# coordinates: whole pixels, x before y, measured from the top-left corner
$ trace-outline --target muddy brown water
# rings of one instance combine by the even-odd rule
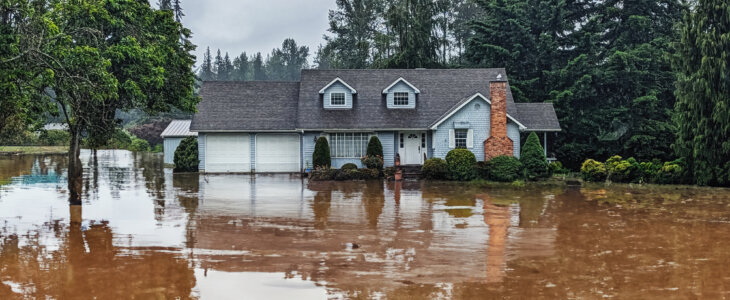
[[[84,175],[83,205],[69,206],[63,156],[31,156],[0,158],[0,299],[54,298],[59,299],[475,299],[505,298],[522,299],[597,299],[698,298],[715,299],[730,298],[730,190],[682,187],[633,187],[625,185],[580,187],[481,188],[462,184],[426,182],[312,182],[290,175],[263,176],[175,174],[163,167],[161,155],[100,150],[96,161],[83,151]]]

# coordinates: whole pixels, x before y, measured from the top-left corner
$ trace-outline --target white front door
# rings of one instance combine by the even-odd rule
[[[401,132],[402,146],[400,152],[401,164],[406,165],[419,165],[423,163],[423,150],[422,144],[425,144],[425,137],[424,133],[420,132]]]

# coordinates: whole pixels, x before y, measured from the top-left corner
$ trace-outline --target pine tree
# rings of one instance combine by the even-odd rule
[[[244,52],[239,56],[233,59],[233,71],[231,75],[231,80],[238,81],[243,81],[248,80],[248,75],[250,67],[250,63],[246,52]]]
[[[544,149],[541,145],[538,137],[535,132],[531,132],[521,150],[520,158],[526,178],[530,180],[535,180],[539,178],[544,178],[549,175],[547,161],[544,153]]]
[[[384,66],[391,68],[410,68],[433,67],[439,66],[436,51],[438,47],[437,39],[433,34],[435,26],[434,20],[436,11],[435,6],[432,0],[400,0],[398,1],[392,1],[388,9],[386,17],[386,21],[390,26],[397,42],[396,52],[384,62]]]
[[[226,72],[226,66],[222,56],[221,53],[220,49],[218,49],[217,52],[213,65],[215,74],[215,79],[213,80],[221,80],[220,75],[221,73],[225,74]]]
[[[371,47],[374,37],[377,16],[376,9],[380,1],[366,0],[336,0],[337,10],[330,11],[329,18],[330,28],[327,30],[334,34],[334,37],[324,36],[327,43],[328,50],[335,55],[330,56],[338,59],[344,68],[349,68],[360,69],[369,67]]]
[[[284,77],[279,79],[294,81],[299,80],[301,75],[301,70],[307,67],[307,58],[309,54],[309,48],[305,46],[298,47],[294,39],[289,38],[284,40],[281,50],[278,50],[279,55],[282,57],[285,68],[284,73]]]
[[[171,0],[162,0],[158,1],[159,10],[171,10],[172,8]]]
[[[226,52],[220,64],[218,69],[217,80],[222,81],[227,81],[231,80],[231,74],[233,70],[233,66],[229,56],[227,52]]]
[[[691,12],[686,14],[680,26],[681,38],[674,48],[676,53],[672,62],[677,73],[676,92],[677,100],[674,117],[678,128],[677,137],[673,147],[677,154],[684,159],[688,168],[696,183],[702,185],[730,185],[730,33],[730,3],[725,0],[699,0]]]
[[[210,48],[208,46],[204,55],[204,56],[199,76],[202,81],[206,81],[215,80],[215,74],[213,70],[214,67],[211,58]]]
[[[183,10],[180,4],[180,0],[173,0],[172,3],[172,9],[174,12],[175,19],[177,22],[181,22],[183,16],[185,16],[185,13],[184,15]]]
[[[267,80],[266,70],[265,70],[262,56],[260,52],[259,52],[254,56],[253,65],[253,79],[259,81],[263,80]]]
[[[316,168],[329,168],[331,165],[330,148],[326,137],[319,137],[315,144],[315,148],[313,152],[313,166]]]

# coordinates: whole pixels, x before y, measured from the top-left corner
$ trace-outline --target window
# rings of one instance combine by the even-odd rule
[[[337,92],[339,93],[331,93],[330,96],[330,104],[333,105],[344,105],[346,104],[345,99],[345,93]]]
[[[400,135],[399,144],[400,144],[399,146],[400,148],[404,148],[404,135],[402,132]]]
[[[394,92],[394,104],[392,105],[398,105],[402,106],[409,105],[409,93],[407,92]]]
[[[369,133],[331,133],[329,142],[330,146],[331,157],[344,158],[359,158],[367,154],[367,146],[370,135]]]
[[[462,149],[467,147],[467,134],[468,130],[455,130],[455,136],[454,134],[455,140],[455,146],[456,148],[460,148]]]
[[[421,136],[421,146],[424,150],[426,147],[426,133],[422,133]]]

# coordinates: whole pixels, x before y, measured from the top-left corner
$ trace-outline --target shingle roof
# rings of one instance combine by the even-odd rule
[[[180,137],[197,136],[196,132],[189,132],[191,120],[172,120],[166,128],[161,134],[160,136],[164,138],[169,137]]]
[[[516,103],[517,116],[515,116],[521,123],[527,127],[526,131],[560,131],[561,129],[557,116],[552,103]]]
[[[504,68],[495,69],[441,69],[407,70],[391,69],[369,70],[302,70],[297,119],[297,128],[305,129],[406,128],[426,128],[454,106],[455,102],[478,93],[489,96],[489,82],[501,75],[501,80],[507,80]],[[353,108],[345,110],[324,110],[319,90],[338,76],[358,91],[353,102]],[[401,77],[405,79],[420,90],[416,101],[416,109],[387,109],[385,98],[381,91]],[[510,115],[514,115],[515,107],[511,92],[508,88],[507,97],[507,110]]]
[[[292,130],[296,128],[297,105],[299,94],[299,82],[275,82],[253,81],[242,82],[230,81],[210,81],[203,84],[199,93],[203,100],[198,104],[198,111],[192,119],[191,130],[196,131],[229,131],[252,130]]]

